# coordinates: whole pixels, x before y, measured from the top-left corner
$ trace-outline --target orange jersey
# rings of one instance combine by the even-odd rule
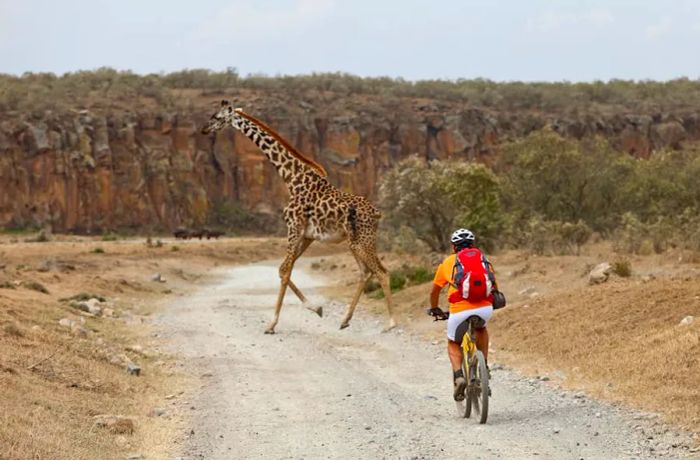
[[[457,289],[454,285],[453,272],[456,261],[456,254],[453,254],[444,259],[444,260],[437,268],[433,282],[433,283],[441,288],[448,284],[448,297],[453,293],[457,291]],[[466,300],[462,300],[455,303],[449,303],[449,309],[450,313],[457,313],[465,310],[478,308],[491,305],[491,301],[487,299],[479,302],[471,302]]]

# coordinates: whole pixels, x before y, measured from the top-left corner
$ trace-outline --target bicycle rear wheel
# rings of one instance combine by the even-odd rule
[[[473,411],[479,418],[479,422],[482,424],[486,423],[488,417],[489,399],[489,377],[486,362],[481,351],[477,351],[471,360],[471,365],[468,365],[465,359],[465,366],[469,371],[464,370],[467,377],[467,386],[465,400],[465,409],[464,418],[470,418]]]
[[[475,367],[477,368],[476,381],[478,384],[474,391],[473,400],[476,406],[476,410],[479,411],[479,404],[480,406],[480,423],[485,424],[488,418],[489,400],[489,376],[486,361],[481,351],[477,351],[476,354],[477,362]]]

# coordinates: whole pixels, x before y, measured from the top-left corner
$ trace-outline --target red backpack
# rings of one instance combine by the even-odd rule
[[[476,248],[465,248],[457,253],[453,270],[453,276],[454,286],[458,289],[448,297],[449,302],[454,303],[464,300],[471,302],[479,302],[489,299],[492,293],[493,282],[487,270],[481,251]]]

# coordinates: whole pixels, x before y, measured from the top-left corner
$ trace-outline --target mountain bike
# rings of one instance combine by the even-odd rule
[[[474,314],[465,320],[456,328],[455,341],[461,344],[463,355],[462,369],[467,381],[467,385],[465,389],[465,405],[464,418],[470,418],[473,411],[481,424],[485,424],[488,416],[489,398],[490,393],[489,386],[489,375],[485,359],[482,352],[477,349],[475,338],[475,330],[485,326],[484,320]],[[438,311],[428,309],[428,314],[434,317],[434,321],[448,320],[449,312]]]

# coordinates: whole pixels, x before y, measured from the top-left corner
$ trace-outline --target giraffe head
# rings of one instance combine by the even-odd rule
[[[215,132],[231,124],[232,120],[239,109],[234,109],[231,103],[226,100],[222,100],[219,110],[214,114],[211,117],[207,124],[201,130],[202,134],[208,134],[211,132]]]

